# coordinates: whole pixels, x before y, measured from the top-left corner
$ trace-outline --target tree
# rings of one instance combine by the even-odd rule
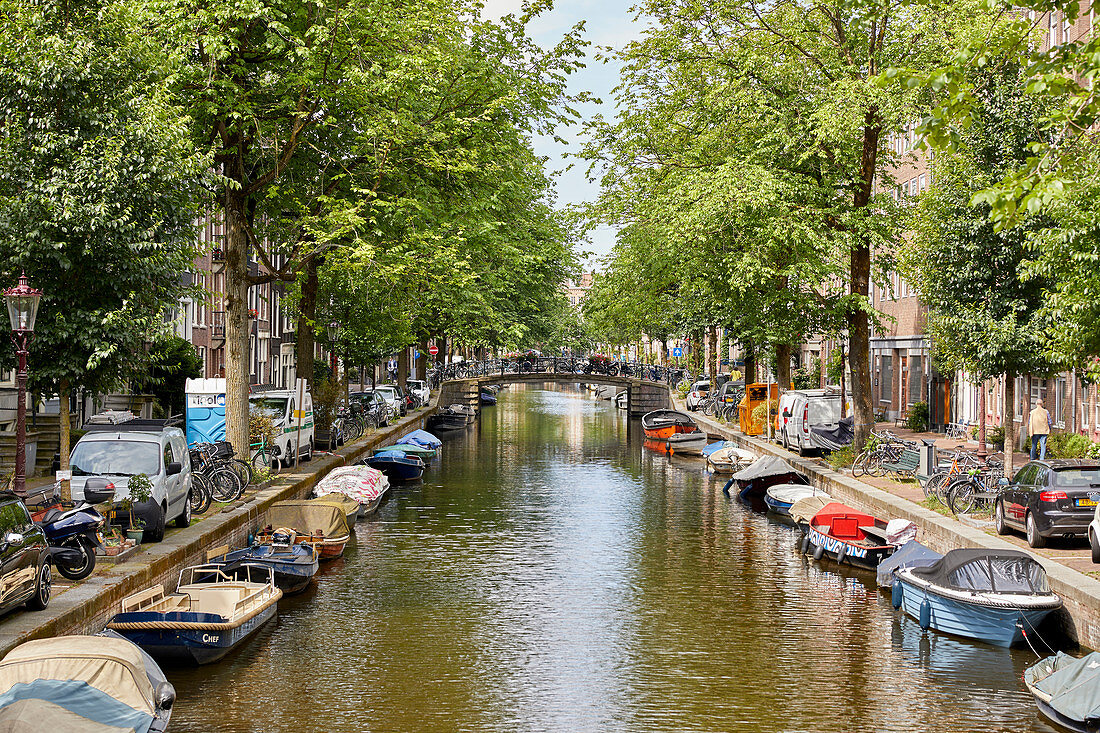
[[[154,342],[149,350],[147,374],[140,382],[142,390],[152,394],[160,406],[168,416],[182,414],[184,407],[186,380],[203,376],[203,362],[192,344],[179,336],[171,335]]]

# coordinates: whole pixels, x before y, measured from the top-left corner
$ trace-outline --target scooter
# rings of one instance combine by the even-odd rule
[[[99,489],[94,486],[85,489],[85,500],[71,509],[56,507],[49,508],[38,525],[42,528],[46,536],[50,554],[59,573],[69,580],[80,580],[91,574],[95,566],[95,550],[104,546],[101,530],[106,518],[89,502],[109,493],[113,497],[114,485],[107,484]],[[97,480],[89,478],[89,485]]]

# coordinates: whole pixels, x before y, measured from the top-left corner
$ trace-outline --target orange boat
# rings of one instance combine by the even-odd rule
[[[270,544],[270,535],[277,531],[284,534],[295,533],[292,543],[312,546],[319,560],[330,560],[341,556],[350,537],[350,533],[344,511],[337,505],[314,501],[278,501],[268,510],[266,518],[267,526],[259,534],[256,541],[261,544]]]
[[[699,428],[691,417],[685,413],[673,410],[662,409],[650,412],[642,416],[642,425],[646,438],[657,440],[665,440],[678,433],[684,433],[697,432]]]

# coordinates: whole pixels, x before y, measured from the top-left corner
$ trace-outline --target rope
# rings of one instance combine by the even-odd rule
[[[206,631],[228,631],[239,627],[278,601],[282,595],[282,591],[276,588],[274,594],[252,614],[231,622],[211,623],[176,621],[111,622],[107,623],[107,628],[118,630],[183,630]]]

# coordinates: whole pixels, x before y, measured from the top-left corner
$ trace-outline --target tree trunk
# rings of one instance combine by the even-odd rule
[[[790,389],[791,369],[791,346],[788,344],[776,344],[776,380],[781,391],[786,391]]]
[[[847,317],[851,385],[855,422],[854,451],[861,451],[874,425],[870,360],[870,321],[868,313],[863,307],[850,307]],[[853,198],[854,208],[858,210],[870,205],[873,193],[881,128],[877,107],[873,105],[865,111],[858,185]],[[868,304],[871,263],[871,248],[867,239],[859,239],[850,254],[849,293]]]
[[[225,276],[226,296],[225,330],[226,348],[226,436],[233,446],[237,457],[247,461],[249,452],[248,415],[249,354],[248,273],[249,240],[245,207],[246,201],[237,191],[228,190],[224,202],[226,225],[225,254],[226,264]]]
[[[71,438],[71,419],[69,410],[71,385],[67,378],[62,378],[59,383],[59,409],[60,443],[59,447],[60,471],[69,471],[70,444]],[[61,497],[63,502],[71,502],[71,482],[64,479],[61,483]]]
[[[397,368],[397,385],[403,387],[406,383],[409,376],[409,348],[405,346],[398,351]]]
[[[315,343],[314,321],[316,314],[316,302],[318,287],[318,268],[321,263],[315,258],[310,258],[305,264],[305,270],[297,322],[296,345],[296,377],[305,378],[312,386],[314,365]]]
[[[744,380],[747,385],[756,382],[756,366],[755,349],[754,344],[750,341],[746,341],[744,345]]]
[[[1014,472],[1015,430],[1014,420],[1015,410],[1015,374],[1010,371],[1005,374],[1004,403],[1004,417],[1003,422],[1005,439],[1004,448],[1004,468],[1005,476],[1011,480]]]
[[[709,348],[710,352],[710,359],[713,371],[709,372],[713,381],[721,371],[721,357],[719,351],[719,339],[717,326],[711,324],[708,329],[710,344]]]
[[[712,371],[713,367],[711,331],[709,326],[704,329],[703,336],[703,351],[704,349],[703,369],[704,375],[713,376],[714,372]]]

